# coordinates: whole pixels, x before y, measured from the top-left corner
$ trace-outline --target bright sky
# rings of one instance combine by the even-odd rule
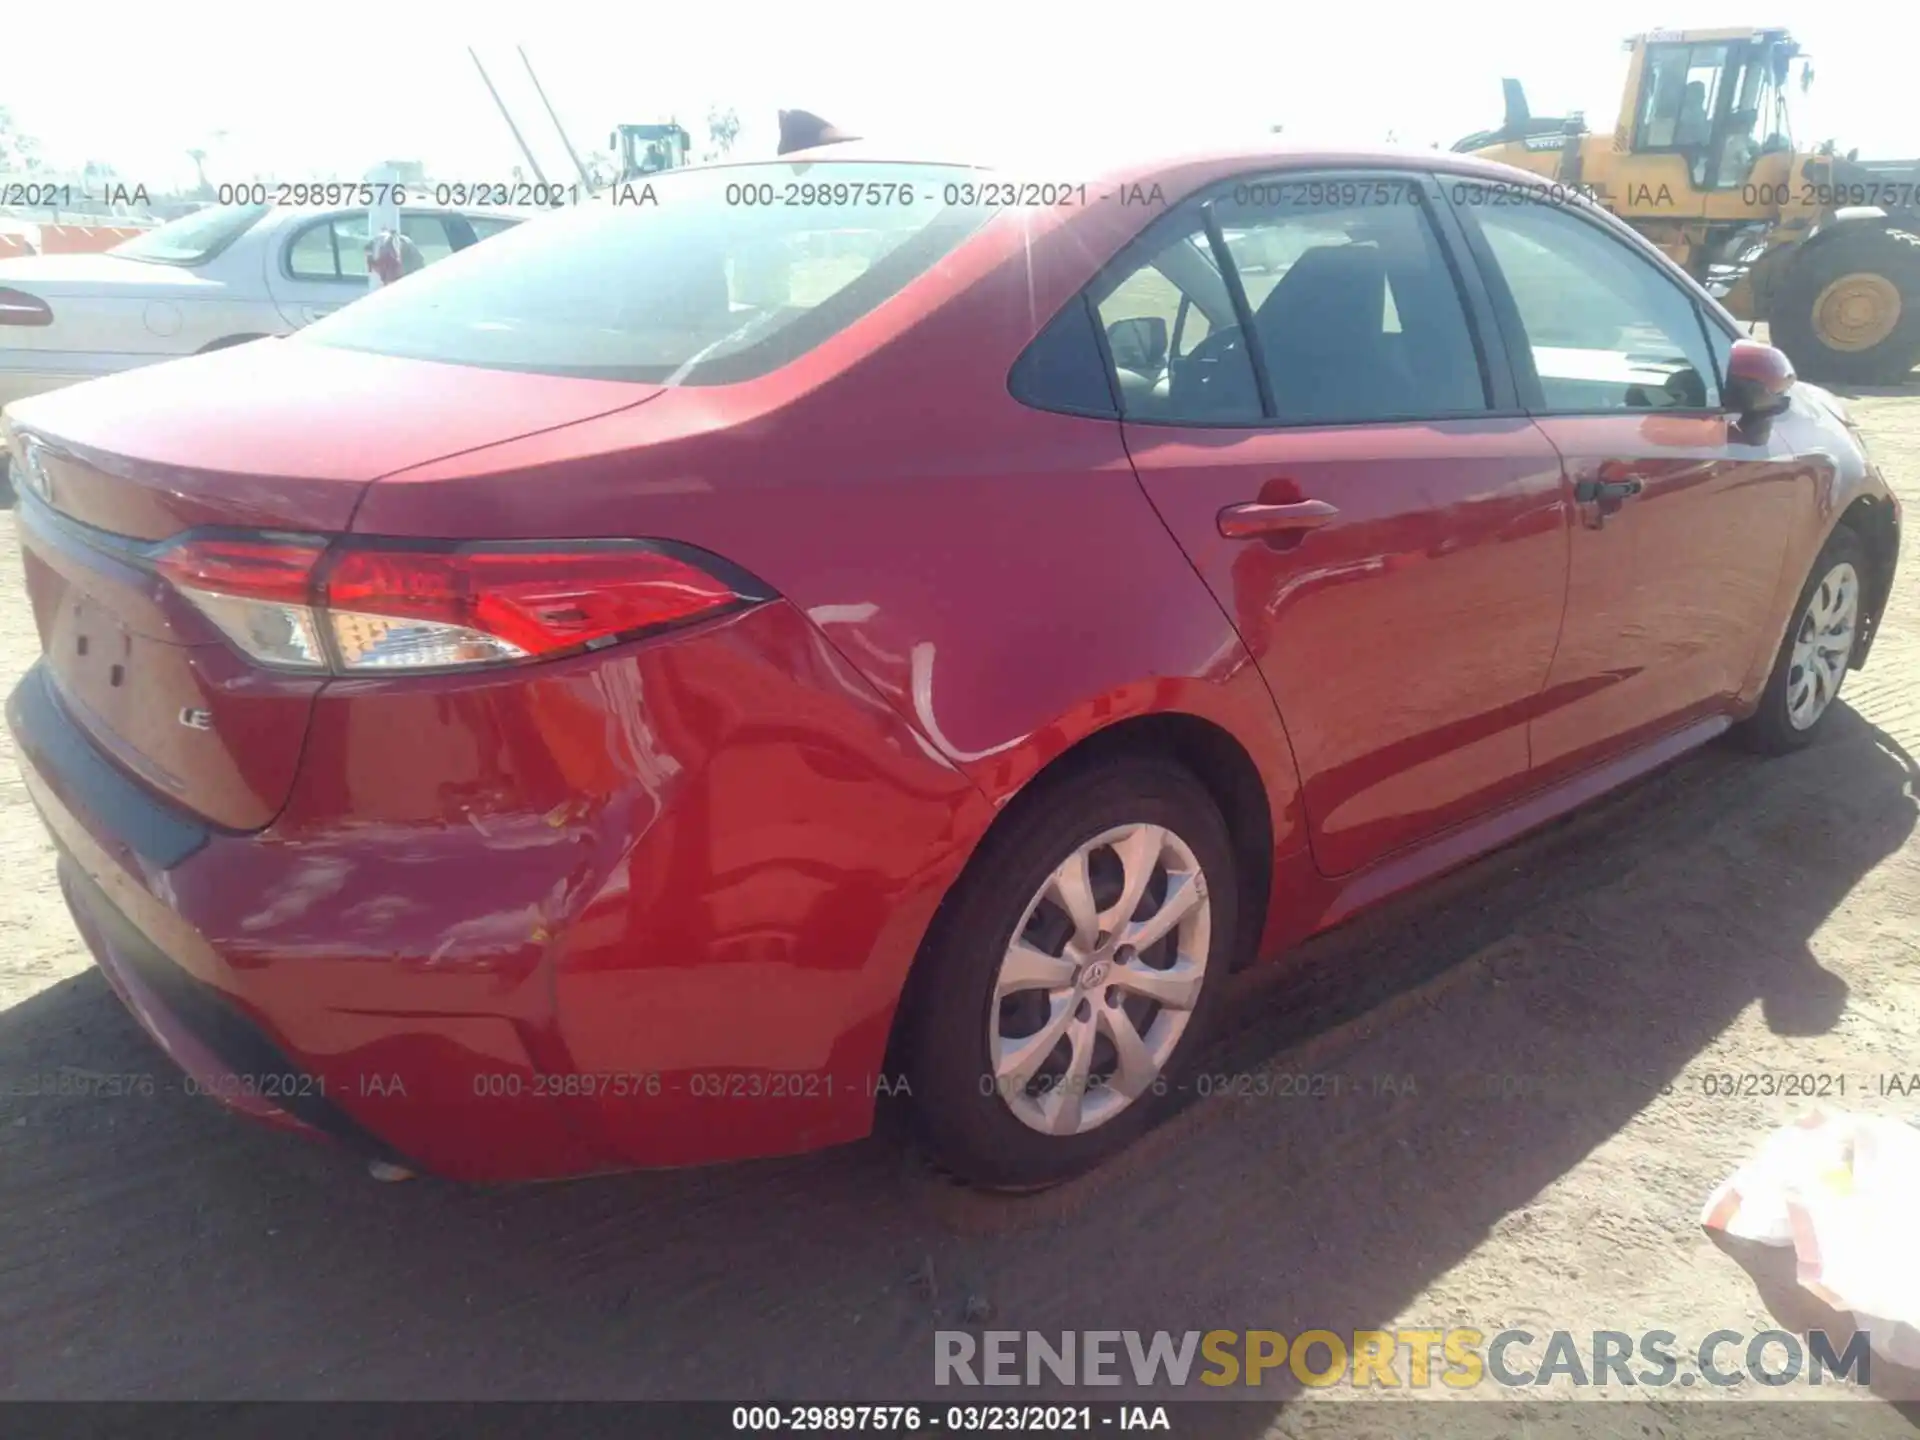
[[[380,159],[422,159],[435,179],[504,180],[520,157],[465,48],[474,45],[551,178],[567,176],[568,163],[513,47],[524,45],[578,149],[604,148],[613,123],[679,119],[702,145],[709,106],[734,106],[744,123],[736,154],[771,154],[778,107],[805,107],[865,136],[945,139],[976,132],[995,151],[1030,138],[1092,132],[1161,150],[1286,127],[1287,139],[1445,144],[1500,120],[1502,75],[1521,77],[1536,116],[1584,109],[1593,128],[1610,129],[1617,112],[1626,34],[1650,28],[1786,23],[1814,61],[1816,84],[1796,101],[1796,140],[1835,138],[1870,159],[1920,156],[1920,106],[1915,105],[1920,3],[1886,0],[1876,8],[1829,3],[1780,14],[1725,2],[1605,5],[1498,3],[1473,12],[1434,3],[1403,9],[1222,0],[1201,4],[987,0],[934,8],[896,0],[834,0],[808,5],[477,0],[457,6],[387,2],[311,9],[214,0],[185,7],[30,3],[8,6],[1,99],[57,167],[105,159],[129,179],[167,188],[193,179],[187,149],[205,148],[211,179],[357,177]]]

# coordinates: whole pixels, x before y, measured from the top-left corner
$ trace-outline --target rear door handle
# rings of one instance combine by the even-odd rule
[[[1316,499],[1288,503],[1270,503],[1250,502],[1225,507],[1218,516],[1218,530],[1225,538],[1242,539],[1282,533],[1299,532],[1319,528],[1338,516],[1337,508]]]
[[[1623,500],[1641,494],[1645,485],[1639,478],[1615,482],[1596,480],[1584,480],[1576,483],[1575,500],[1582,503]]]
[[[1644,486],[1643,480],[1631,476],[1631,465],[1615,461],[1607,461],[1597,467],[1596,477],[1576,482],[1575,499],[1579,503],[1617,502],[1642,494]]]

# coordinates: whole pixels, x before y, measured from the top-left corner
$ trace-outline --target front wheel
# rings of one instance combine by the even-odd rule
[[[1160,761],[1130,758],[1112,761],[1025,798],[958,883],[922,956],[908,1062],[921,1137],[935,1160],[962,1179],[989,1189],[1034,1189],[1071,1178],[1116,1153],[1176,1105],[1185,1065],[1202,1045],[1222,995],[1236,940],[1238,879],[1226,825],[1209,795],[1186,771]]]
[[[1749,746],[1764,753],[1784,753],[1810,745],[1831,709],[1849,667],[1862,625],[1868,562],[1864,545],[1852,528],[1837,527],[1814,562],[1777,655],[1757,711],[1741,728]]]

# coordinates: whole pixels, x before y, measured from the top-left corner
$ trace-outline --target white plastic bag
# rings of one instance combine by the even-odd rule
[[[1708,1197],[1700,1223],[1733,1237],[1794,1248],[1798,1283],[1833,1308],[1851,1312],[1875,1354],[1896,1365],[1920,1370],[1920,1231],[1912,1222],[1920,1210],[1920,1129],[1894,1119],[1815,1111],[1769,1136],[1758,1153]]]

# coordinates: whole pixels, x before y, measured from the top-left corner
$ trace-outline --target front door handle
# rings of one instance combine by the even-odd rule
[[[1226,538],[1241,539],[1316,529],[1336,518],[1339,512],[1333,505],[1317,500],[1304,500],[1290,503],[1271,503],[1249,502],[1225,507],[1218,516],[1218,531]]]

